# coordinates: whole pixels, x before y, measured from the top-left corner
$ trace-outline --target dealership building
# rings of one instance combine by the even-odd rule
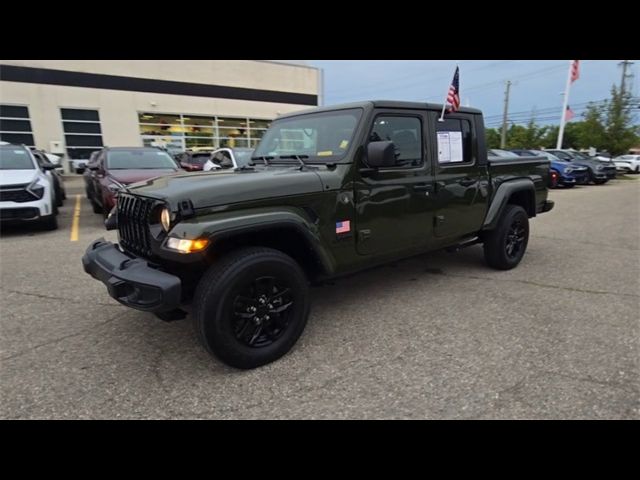
[[[34,146],[69,159],[87,159],[91,152],[103,146],[162,146],[174,151],[196,147],[255,147],[271,120],[282,114],[322,104],[322,71],[301,61],[155,60],[0,60],[0,140]]]

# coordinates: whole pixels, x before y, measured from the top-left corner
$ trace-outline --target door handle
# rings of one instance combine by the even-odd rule
[[[433,190],[433,186],[430,184],[419,184],[413,186],[413,190],[418,191],[432,192]]]
[[[457,182],[462,186],[467,187],[472,185],[476,183],[477,181],[476,179],[470,178],[467,177],[460,180]]]

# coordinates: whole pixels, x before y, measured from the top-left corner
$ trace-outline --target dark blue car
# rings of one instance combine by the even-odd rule
[[[551,182],[550,187],[553,188],[560,186],[571,188],[577,184],[588,184],[589,180],[589,173],[587,167],[574,164],[560,159],[555,155],[545,151],[537,150],[513,150],[511,151],[521,156],[544,156],[550,160],[551,177],[550,175]]]

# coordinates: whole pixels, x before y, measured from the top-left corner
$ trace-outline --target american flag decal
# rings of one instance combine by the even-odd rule
[[[350,222],[351,221],[347,220],[346,221],[336,222],[336,234],[342,234],[350,232]]]

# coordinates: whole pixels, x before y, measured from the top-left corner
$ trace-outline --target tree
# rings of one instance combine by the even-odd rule
[[[549,127],[538,127],[535,122],[534,118],[531,119],[525,128],[514,130],[514,137],[509,139],[509,143],[514,145],[509,148],[539,149],[543,139]]]
[[[627,153],[630,148],[639,141],[640,130],[638,126],[633,124],[633,119],[631,114],[632,102],[632,95],[626,92],[622,92],[614,85],[611,91],[611,99],[604,104],[602,108],[602,113],[605,118],[604,126],[606,134],[603,146],[608,152],[615,156],[620,154]]]
[[[485,128],[486,144],[488,149],[495,149],[500,148],[500,134],[497,128]]]
[[[576,138],[579,148],[588,148],[593,147],[599,150],[603,149],[606,142],[606,130],[603,122],[601,109],[594,104],[590,102],[584,115],[584,121],[580,122],[577,122],[578,127],[576,133]]]

